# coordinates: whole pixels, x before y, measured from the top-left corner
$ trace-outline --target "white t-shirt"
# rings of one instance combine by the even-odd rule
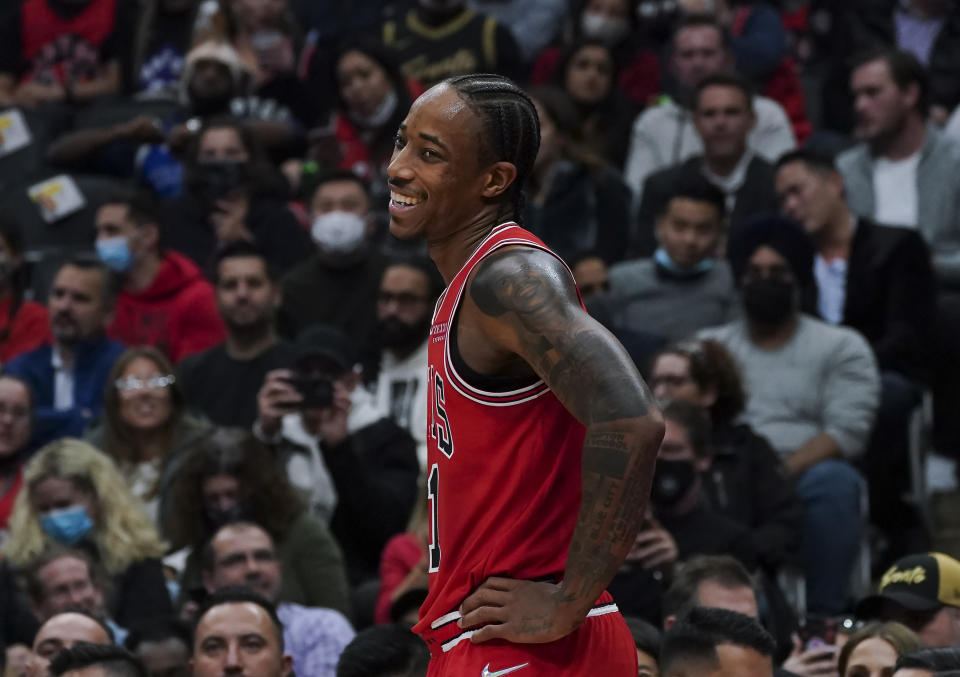
[[[874,168],[874,189],[876,204],[874,219],[881,224],[916,228],[918,217],[917,172],[920,156],[918,151],[907,158],[897,161],[891,161],[884,158],[877,158]]]

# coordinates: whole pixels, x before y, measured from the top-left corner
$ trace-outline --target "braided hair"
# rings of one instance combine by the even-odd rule
[[[455,90],[480,120],[483,127],[483,133],[480,139],[479,161],[484,165],[500,161],[508,162],[516,166],[517,176],[508,190],[508,213],[497,215],[521,221],[524,204],[523,187],[533,167],[540,144],[540,124],[536,109],[530,97],[510,79],[497,74],[470,74],[451,77],[444,82]]]

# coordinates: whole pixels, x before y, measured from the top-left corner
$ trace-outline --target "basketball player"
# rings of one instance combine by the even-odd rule
[[[521,211],[521,189],[539,149],[539,123],[532,102],[513,82],[495,75],[456,76],[431,88],[414,103],[399,130],[389,171],[391,232],[402,239],[425,236],[430,254],[448,285],[435,308],[429,345],[428,468],[430,590],[416,627],[432,652],[430,676],[467,677],[588,675],[635,677],[638,665],[631,634],[605,588],[626,556],[640,527],[663,425],[647,388],[620,344],[583,310],[570,270],[536,238],[512,222]]]

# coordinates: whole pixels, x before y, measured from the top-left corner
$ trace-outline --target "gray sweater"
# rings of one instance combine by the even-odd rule
[[[931,248],[935,271],[942,280],[960,284],[960,142],[946,136],[931,125],[928,124],[917,170],[918,228]],[[837,157],[837,165],[844,178],[849,206],[854,213],[870,219],[875,217],[876,201],[874,190],[874,158],[866,144],[861,144]]]
[[[875,359],[869,345],[859,333],[844,327],[832,326],[804,314],[794,336],[778,350],[761,350],[751,341],[744,320],[701,331],[699,337],[717,340],[731,352],[739,364],[748,398],[744,419],[758,434],[767,438],[781,457],[786,458],[817,434],[826,433],[837,443],[846,458],[855,458],[863,451],[869,436],[879,401],[879,377]]]
[[[610,288],[609,297],[615,326],[639,332],[654,334],[672,340],[688,337],[700,329],[730,321],[738,315],[739,306],[727,260],[717,260],[713,268],[702,275],[686,278],[660,273],[653,259],[640,259],[615,264],[610,271]]]

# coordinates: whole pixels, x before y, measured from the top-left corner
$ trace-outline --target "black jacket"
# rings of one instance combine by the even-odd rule
[[[925,355],[929,352],[935,314],[937,288],[928,246],[918,232],[910,229],[878,225],[861,217],[857,223],[848,261],[845,302],[842,323],[860,332],[872,346],[882,370],[893,370],[915,380],[922,380],[926,371]]]
[[[337,492],[337,503],[331,519],[330,529],[343,551],[347,574],[351,584],[355,585],[377,577],[381,552],[389,538],[405,530],[418,494],[417,484],[420,471],[414,441],[407,431],[389,419],[384,418],[351,434],[335,447],[321,441],[320,447],[323,459]],[[298,445],[285,439],[275,449],[284,465],[291,454],[303,453]]]
[[[704,488],[713,509],[750,528],[749,539],[756,553],[758,562],[768,572],[775,573],[777,568],[797,555],[801,536],[802,505],[794,492],[792,481],[775,452],[766,439],[758,435],[748,425],[724,423],[714,426],[712,443],[713,449],[713,462],[705,477]]]
[[[631,257],[646,258],[652,256],[657,247],[654,231],[657,218],[662,214],[674,193],[676,183],[680,178],[701,173],[703,156],[694,156],[681,164],[660,170],[650,175],[644,183],[642,198],[638,213],[634,240],[631,244]],[[754,156],[748,166],[744,183],[737,192],[734,209],[728,216],[730,230],[750,217],[759,214],[778,211],[779,207],[774,187],[775,170],[773,165],[759,157]]]

